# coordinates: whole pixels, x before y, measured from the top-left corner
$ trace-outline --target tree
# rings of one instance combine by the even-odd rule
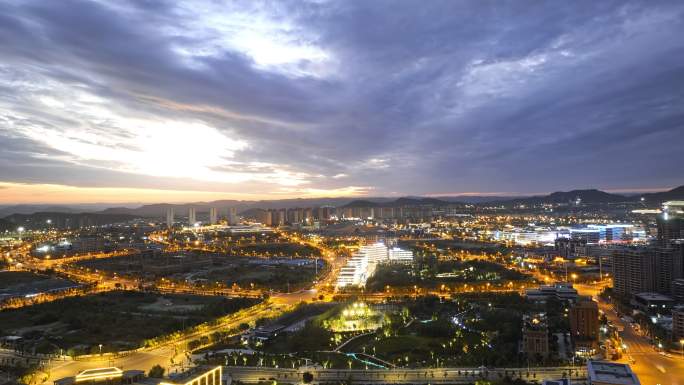
[[[313,381],[314,377],[312,373],[308,372],[304,372],[302,377],[304,383],[310,383]]]
[[[153,378],[163,378],[164,372],[165,374],[165,369],[159,365],[154,365],[150,370],[148,374],[148,377]]]

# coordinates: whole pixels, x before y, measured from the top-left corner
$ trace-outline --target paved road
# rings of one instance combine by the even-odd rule
[[[225,367],[224,373],[229,374],[233,379],[248,383],[272,380],[292,382],[301,381],[304,372],[313,373],[315,382],[337,382],[352,379],[355,383],[400,384],[448,383],[471,383],[480,378],[487,378],[491,380],[497,380],[506,375],[510,377],[541,381],[545,379],[555,379],[562,378],[564,374],[581,382],[586,378],[586,373],[584,368],[563,367],[559,368],[529,368],[508,368],[492,369],[470,368],[409,369],[373,370],[345,370],[306,368],[292,369],[280,368],[238,367]]]
[[[619,362],[628,363],[639,378],[642,385],[684,385],[684,358],[674,354],[670,357],[663,356],[653,348],[647,338],[637,334],[629,324],[622,321],[613,310],[612,305],[604,301],[599,301],[599,308],[605,313],[607,317],[614,325],[621,326],[624,330],[620,335],[623,341],[627,346],[628,355],[634,359],[635,363],[630,363],[628,357],[625,357]],[[598,290],[597,286],[579,285],[575,285],[575,287],[581,295],[590,295],[599,300],[597,296]]]

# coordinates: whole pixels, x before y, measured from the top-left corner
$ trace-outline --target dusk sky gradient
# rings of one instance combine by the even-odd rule
[[[0,203],[37,202],[142,202],[364,195],[378,196],[477,193],[522,194],[595,187],[610,190],[665,189],[684,183],[684,2],[636,1],[273,1],[6,1],[0,2]]]

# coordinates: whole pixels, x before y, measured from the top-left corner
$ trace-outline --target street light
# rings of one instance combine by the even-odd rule
[[[102,354],[102,346],[104,345],[100,344],[98,345],[99,347],[99,352],[101,356]]]

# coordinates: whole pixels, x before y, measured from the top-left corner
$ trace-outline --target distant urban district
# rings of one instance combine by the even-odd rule
[[[31,384],[111,381],[125,383],[165,378],[179,385],[215,372],[235,383],[468,383],[527,384],[553,380],[603,384],[660,383],[684,371],[684,186],[662,193],[625,196],[588,189],[535,197],[467,203],[445,198],[287,200],[263,202],[221,201],[197,204],[144,206],[134,209],[115,208],[83,213],[67,207],[2,207],[0,286],[0,370],[7,381]],[[605,372],[623,382],[610,382]]]

